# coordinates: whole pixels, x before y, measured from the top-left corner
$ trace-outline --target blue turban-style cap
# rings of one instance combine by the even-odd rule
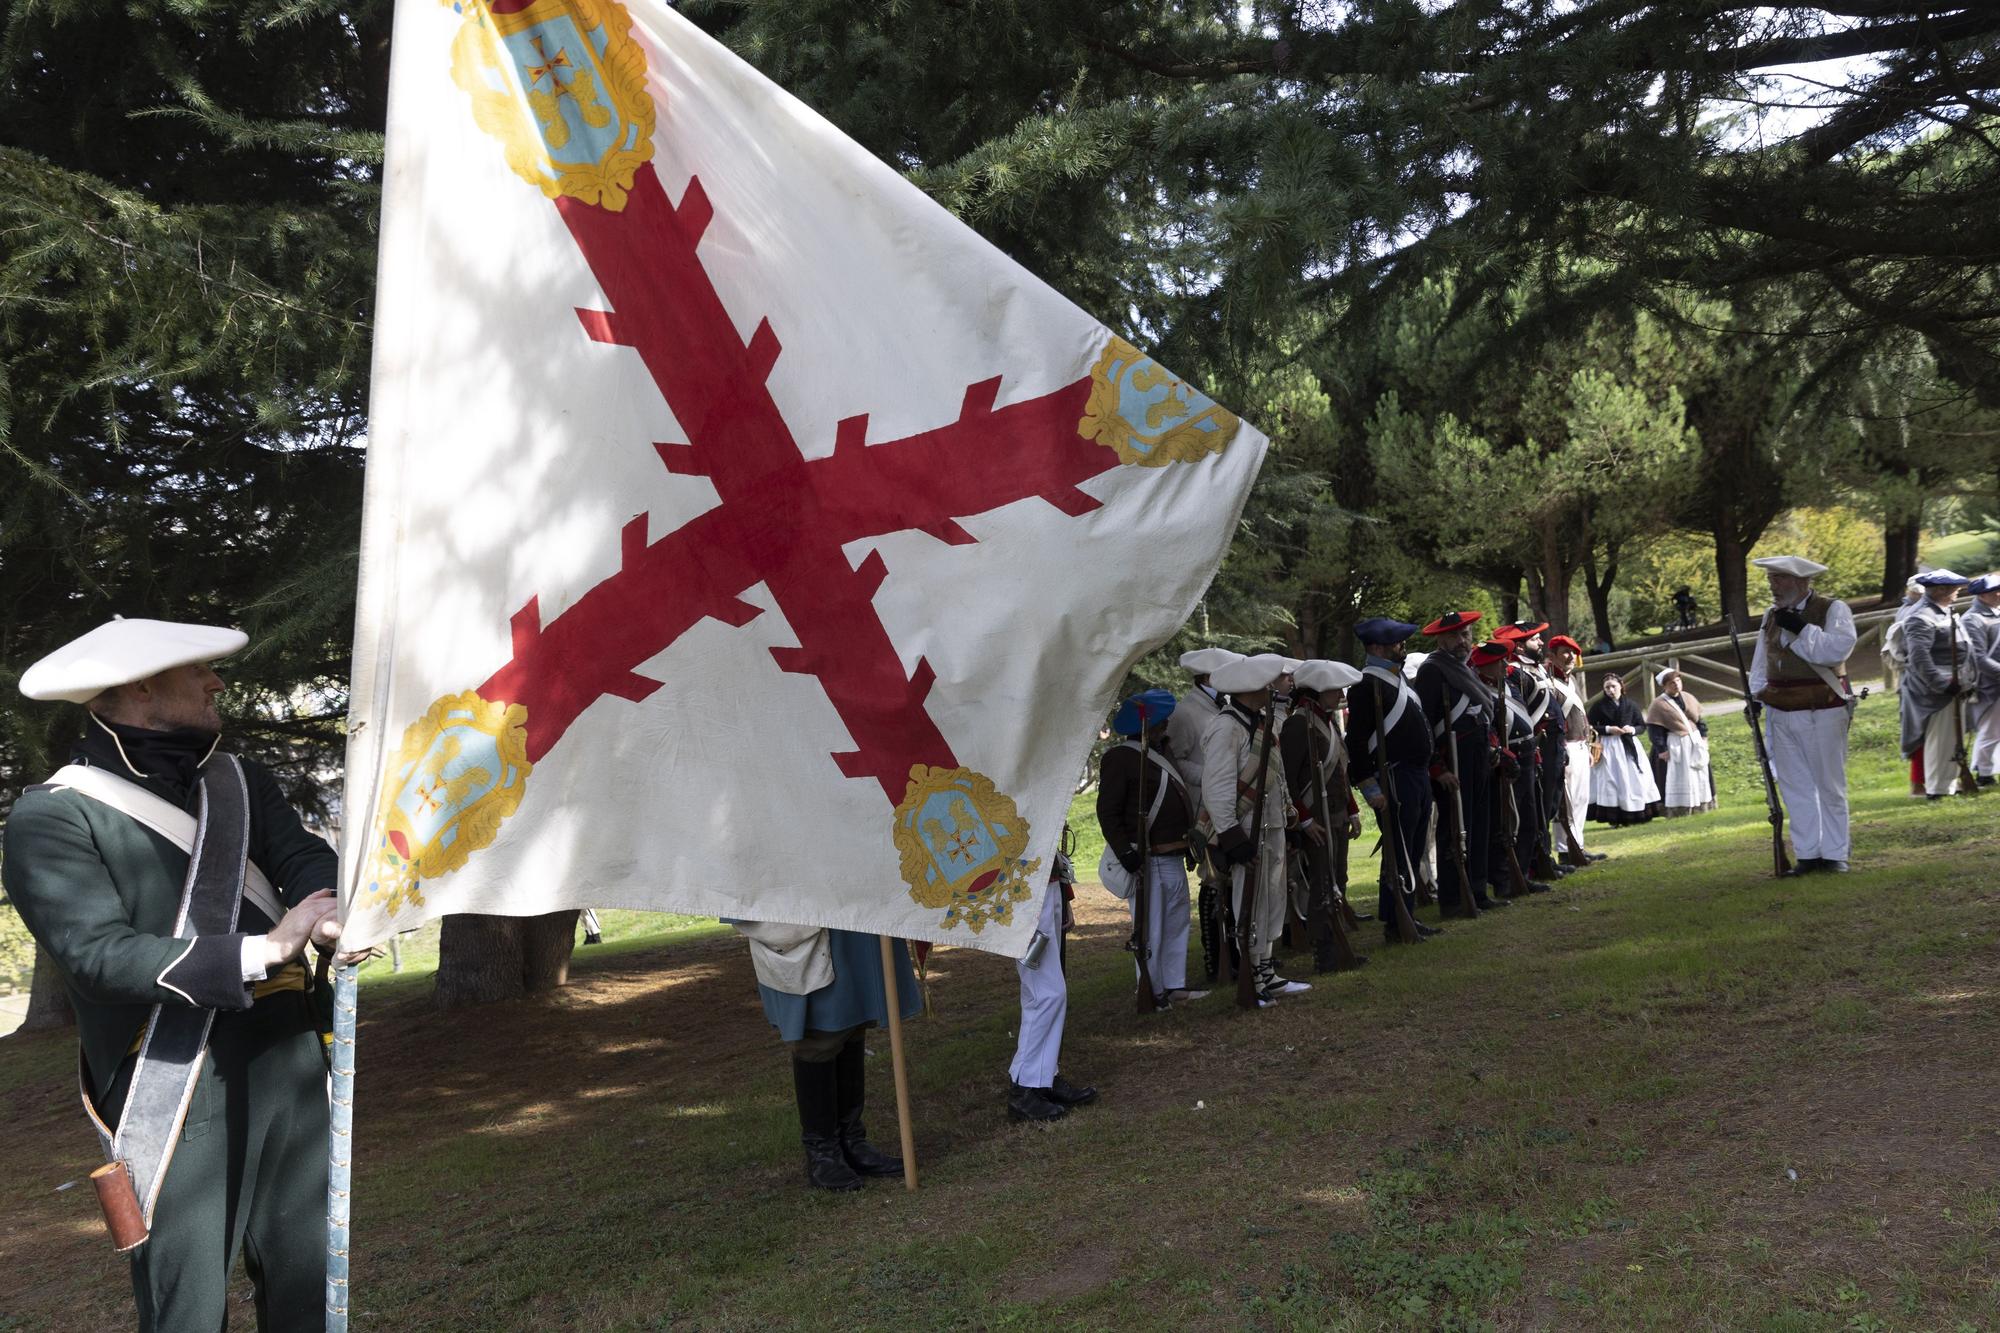
[[[1113,717],[1112,728],[1117,735],[1136,738],[1144,726],[1149,726],[1165,721],[1174,711],[1176,704],[1175,696],[1166,689],[1156,687],[1131,696],[1122,702]]]
[[[2000,590],[2000,575],[1988,574],[1975,579],[1965,587],[1968,595],[1976,596]]]
[[[1948,569],[1936,569],[1917,576],[1916,581],[1919,585],[1927,587],[1947,586],[1960,587],[1968,585],[1971,580]]]
[[[1383,617],[1373,617],[1360,622],[1354,628],[1356,639],[1365,644],[1392,644],[1405,642],[1418,632],[1419,627],[1412,623],[1398,621]]]

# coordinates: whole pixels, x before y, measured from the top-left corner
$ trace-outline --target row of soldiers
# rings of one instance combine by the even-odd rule
[[[1204,648],[1181,657],[1194,682],[1179,698],[1157,688],[1128,698],[1113,717],[1113,731],[1123,739],[1101,759],[1097,815],[1107,843],[1101,878],[1133,902],[1139,979],[1155,1007],[1203,997],[1186,981],[1191,917],[1199,920],[1209,977],[1247,965],[1260,1005],[1311,987],[1277,972],[1275,949],[1288,934],[1309,943],[1321,973],[1364,965],[1348,934],[1366,918],[1348,902],[1348,844],[1362,835],[1361,805],[1371,808],[1382,835],[1377,913],[1387,944],[1418,943],[1440,929],[1415,920],[1418,908],[1435,902],[1444,914],[1475,919],[1602,857],[1586,852],[1580,839],[1591,755],[1576,642],[1530,620],[1502,626],[1481,643],[1478,611],[1453,611],[1422,627],[1377,616],[1354,627],[1366,653],[1364,666]],[[1421,634],[1430,648],[1414,672],[1405,671],[1409,642]],[[1188,870],[1200,876],[1200,902],[1191,913]]]

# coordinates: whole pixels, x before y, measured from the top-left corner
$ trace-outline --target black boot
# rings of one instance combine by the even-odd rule
[[[843,1155],[837,1133],[836,1092],[837,1075],[835,1061],[811,1062],[793,1058],[793,1072],[806,1164],[806,1180],[810,1187],[840,1191],[860,1190],[864,1184]]]
[[[1070,1113],[1068,1107],[1049,1099],[1046,1094],[1047,1090],[1024,1087],[1016,1083],[1011,1083],[1007,1108],[1008,1118],[1015,1122],[1029,1121],[1045,1123],[1060,1119]]]
[[[1098,1091],[1092,1086],[1078,1087],[1070,1083],[1058,1072],[1047,1089],[1040,1090],[1045,1098],[1063,1107],[1073,1107],[1092,1103],[1098,1099]]]
[[[837,1072],[836,1099],[839,1145],[847,1163],[859,1176],[885,1178],[903,1176],[905,1166],[900,1158],[883,1153],[867,1142],[862,1119],[865,1105],[865,1043],[857,1033],[841,1051],[833,1063]]]

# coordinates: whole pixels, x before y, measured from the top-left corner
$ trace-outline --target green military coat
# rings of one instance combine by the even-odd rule
[[[76,1013],[85,1064],[94,1090],[107,1089],[155,1004],[246,1011],[253,1001],[241,971],[242,939],[275,926],[247,899],[241,906],[237,933],[181,939],[173,935],[190,856],[134,819],[73,790],[33,787],[19,798],[6,822],[0,881],[29,929],[58,967]],[[337,858],[329,844],[305,828],[268,771],[254,762],[243,761],[250,811],[249,856],[266,875],[288,908],[316,890],[337,887]],[[145,784],[155,795],[178,796],[155,783]],[[192,792],[182,808],[194,809]]]

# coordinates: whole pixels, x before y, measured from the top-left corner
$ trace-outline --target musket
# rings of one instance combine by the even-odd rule
[[[1505,896],[1509,898],[1524,897],[1529,894],[1528,879],[1518,859],[1517,846],[1519,821],[1514,798],[1513,779],[1495,771],[1500,795],[1499,808],[1500,840],[1508,877],[1508,888]],[[1511,755],[1512,716],[1504,682],[1496,693],[1496,709],[1499,718],[1505,720],[1501,732],[1502,750]],[[1509,825],[1514,826],[1514,832],[1509,832]],[[1531,729],[1530,734],[1531,747],[1533,742]]]
[[[1334,841],[1333,865],[1335,878],[1334,901],[1341,919],[1349,930],[1359,930],[1360,920],[1351,904],[1347,890],[1350,872],[1350,852],[1347,832],[1349,815],[1343,810],[1340,837]],[[1336,727],[1338,721],[1337,717],[1330,719],[1330,728]],[[1343,734],[1343,752],[1345,747]]]
[[[1252,859],[1244,865],[1245,885],[1238,921],[1237,1002],[1239,1008],[1257,1008],[1259,1004],[1256,988],[1253,941],[1259,871],[1263,857],[1263,822],[1270,753],[1273,741],[1275,700],[1268,698],[1261,716],[1263,733],[1260,744],[1258,769],[1253,787],[1249,834],[1252,848]]]
[[[1752,696],[1748,666],[1744,657],[1740,637],[1732,617],[1727,617],[1733,649],[1743,684],[1744,711],[1753,735],[1754,748],[1763,778],[1767,801],[1768,817],[1772,827],[1774,877],[1784,877],[1790,873],[1792,864],[1785,848],[1784,835],[1785,817],[1761,723],[1761,703]]]
[[[1341,962],[1353,962],[1355,953],[1336,914],[1335,899],[1341,896],[1333,883],[1333,840],[1338,836],[1344,852],[1347,825],[1344,815],[1337,835],[1331,823],[1323,763],[1314,755],[1315,730],[1310,715],[1304,719],[1313,790],[1313,805],[1327,841],[1323,863],[1325,874],[1316,877],[1311,898],[1315,972],[1322,973],[1333,971]],[[1309,876],[1315,860],[1309,847],[1305,852]],[[1326,757],[1331,760],[1333,748],[1329,740]]]
[[[1955,608],[1947,608],[1950,625],[1952,662],[1951,671],[1951,695],[1949,706],[1952,710],[1954,727],[1954,754],[1959,791],[1976,797],[1980,794],[1979,782],[1968,761],[1965,727],[1965,712],[1960,692],[1958,636],[1958,615]]]
[[[1468,857],[1469,851],[1456,732],[1447,718],[1445,725],[1445,734],[1453,779],[1452,792],[1454,827],[1449,853],[1458,878],[1460,910],[1457,915],[1468,918],[1476,918],[1479,912],[1469,874]]]
[[[1414,867],[1409,849],[1405,847],[1401,829],[1399,806],[1389,768],[1390,763],[1384,722],[1386,710],[1380,697],[1379,687],[1370,682],[1376,694],[1375,727],[1377,744],[1378,766],[1388,819],[1380,843],[1390,868],[1393,923],[1402,942],[1406,944],[1418,943],[1421,937],[1404,896],[1406,871],[1414,880]]]
[[[1138,977],[1136,1012],[1141,1015],[1154,1014],[1158,1008],[1151,972],[1148,938],[1148,920],[1151,848],[1150,829],[1150,813],[1144,788],[1150,763],[1147,732],[1149,720],[1142,709],[1140,713],[1139,762],[1137,789],[1141,866],[1135,880],[1133,895],[1133,932],[1127,946],[1135,955]]]

